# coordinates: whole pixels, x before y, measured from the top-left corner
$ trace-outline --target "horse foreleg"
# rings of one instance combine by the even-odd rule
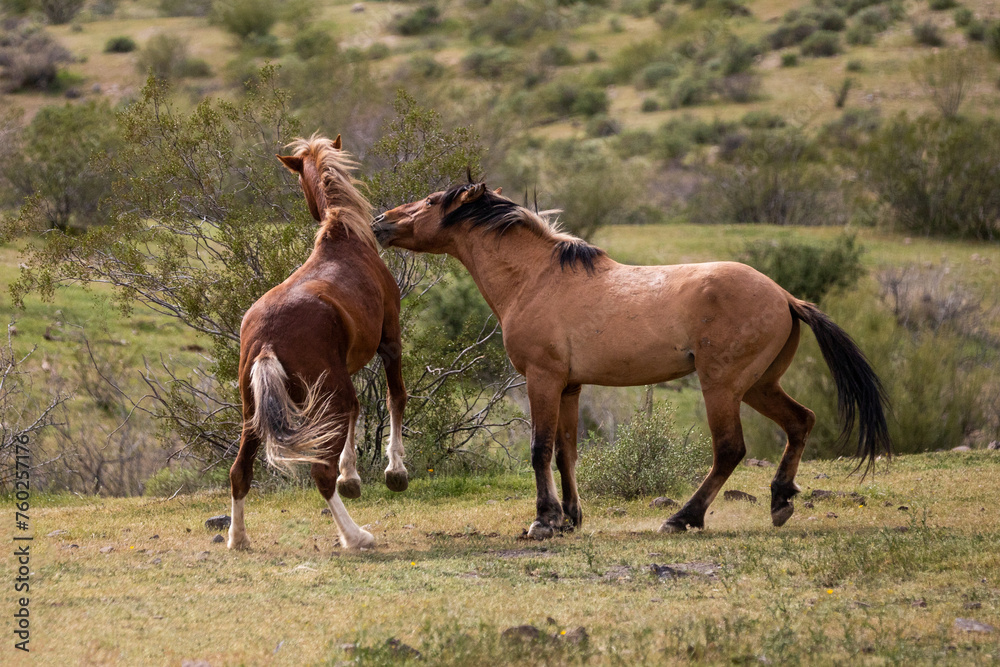
[[[544,375],[528,375],[527,383],[532,425],[531,458],[536,480],[536,519],[531,525],[528,531],[528,537],[541,540],[552,537],[557,529],[562,528],[563,518],[563,510],[557,496],[554,478],[551,466],[553,449],[559,424],[560,395],[565,386]]]
[[[254,460],[260,442],[257,435],[245,426],[241,435],[241,442],[239,451],[230,472],[232,502],[231,521],[228,537],[227,548],[243,550],[250,548],[250,541],[246,533],[244,515],[244,503],[252,482]]]
[[[347,411],[348,417],[346,438],[339,459],[339,467],[340,475],[336,481],[337,488],[340,495],[350,499],[358,498],[361,494],[361,481],[357,469],[357,459],[355,443],[355,430],[360,410],[360,406],[356,398],[352,396],[353,402]],[[353,395],[353,387],[347,385],[351,390]]]
[[[713,465],[708,475],[695,493],[680,510],[664,522],[659,532],[683,532],[689,527],[704,528],[704,517],[708,507],[745,454],[745,448],[739,411],[741,401],[728,390],[705,392],[706,409],[713,442]]]
[[[341,546],[349,549],[368,548],[374,544],[374,538],[372,534],[358,526],[350,517],[337,491],[336,470],[332,465],[315,463],[311,467],[311,474],[321,494],[327,502],[329,506],[340,537]]]
[[[390,436],[386,451],[388,463],[385,473],[386,486],[393,492],[404,492],[408,486],[408,474],[404,464],[404,448],[402,436],[403,413],[407,400],[407,395],[402,375],[401,348],[398,342],[388,343],[384,340],[380,348],[380,353],[386,373],[388,392],[387,402],[390,416]]]
[[[558,430],[556,441],[556,464],[560,474],[562,490],[562,504],[564,515],[569,518],[575,528],[582,526],[582,510],[579,499],[575,475],[575,468],[577,460],[577,432],[579,408],[580,385],[566,387],[562,395],[559,410]]]
[[[773,526],[780,527],[792,516],[794,509],[791,499],[800,491],[794,480],[807,438],[815,423],[814,413],[789,397],[776,381],[767,385],[755,385],[744,397],[744,401],[764,416],[770,419],[783,429],[787,435],[787,444],[771,485],[771,513]]]

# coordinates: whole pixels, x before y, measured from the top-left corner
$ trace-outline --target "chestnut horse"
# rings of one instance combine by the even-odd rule
[[[871,467],[880,451],[891,452],[884,412],[886,400],[880,381],[853,340],[814,305],[797,299],[766,276],[741,263],[725,262],[663,266],[626,266],[613,261],[604,251],[554,228],[546,219],[485,188],[483,183],[469,183],[393,209],[374,220],[375,235],[382,245],[452,255],[467,268],[502,326],[504,346],[515,368],[526,377],[532,427],[531,454],[537,489],[537,515],[528,535],[542,540],[563,526],[564,515],[577,527],[583,519],[574,474],[580,385],[629,386],[655,384],[698,372],[713,443],[713,465],[706,479],[684,506],[661,526],[662,533],[703,527],[706,510],[746,452],[740,418],[741,400],[778,424],[787,434],[787,444],[771,486],[771,515],[774,526],[782,526],[793,513],[792,497],[800,490],[793,482],[805,444],[815,421],[814,413],[787,396],[778,382],[796,353],[801,321],[813,329],[835,381],[845,438],[859,416],[858,454]],[[553,448],[562,483],[562,504],[558,503],[551,463]]]
[[[381,259],[371,228],[371,207],[350,175],[355,164],[342,149],[339,135],[334,141],[314,135],[310,140],[295,140],[293,156],[277,156],[288,169],[297,174],[312,216],[321,223],[311,255],[299,269],[253,304],[242,319],[240,338],[239,384],[244,422],[239,453],[231,469],[232,517],[228,543],[230,550],[249,547],[244,520],[244,501],[251,484],[254,456],[263,442],[268,462],[284,469],[292,463],[310,463],[313,480],[332,511],[343,546],[350,548],[370,547],[374,537],[351,520],[340,498],[360,496],[360,481],[355,465],[354,429],[360,407],[350,378],[378,352],[385,366],[391,423],[385,484],[393,491],[404,491],[409,481],[403,461],[402,416],[407,397],[402,377],[399,315],[400,293],[394,278]],[[340,476],[336,474],[339,456]]]

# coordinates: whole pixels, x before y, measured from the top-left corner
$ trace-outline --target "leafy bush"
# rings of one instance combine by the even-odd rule
[[[826,8],[824,9],[815,9],[808,14],[808,18],[812,19],[817,25],[820,30],[841,32],[846,26],[846,18],[842,12],[833,8]]]
[[[106,43],[104,49],[104,53],[126,53],[134,51],[138,48],[136,43],[131,37],[125,36],[111,37]]]
[[[958,6],[957,0],[928,0],[929,8],[933,11],[942,11],[954,8]]]
[[[798,58],[798,54],[794,53],[784,53],[781,57],[781,63],[782,67],[796,67],[799,63]]]
[[[800,44],[815,32],[818,28],[817,24],[813,21],[802,19],[804,20],[798,20],[793,23],[785,23],[767,36],[767,40],[773,50],[779,49]]]
[[[977,18],[968,24],[965,28],[966,37],[971,41],[984,41],[987,31],[986,24]]]
[[[802,42],[800,49],[803,55],[815,57],[831,57],[837,55],[841,52],[840,38],[836,32],[822,30],[814,33]]]
[[[599,138],[615,136],[621,133],[622,129],[621,122],[602,114],[597,114],[590,118],[587,123],[586,128],[586,133],[588,137],[594,137]]]
[[[158,6],[161,13],[165,16],[171,17],[186,16],[194,16],[198,17],[211,15],[213,0],[159,0]]]
[[[868,8],[859,13],[855,20],[855,25],[871,28],[875,32],[881,32],[886,30],[893,22],[893,18],[888,8],[881,6],[877,6]]]
[[[675,78],[679,73],[679,68],[673,62],[665,61],[658,61],[651,64],[642,69],[637,78],[636,84],[640,89],[645,88],[651,88],[660,84],[661,82]]]
[[[968,49],[942,51],[912,63],[911,72],[916,81],[930,98],[934,105],[945,118],[953,118],[958,115],[959,110],[967,94],[976,83],[979,77],[979,62],[974,52]]]
[[[389,27],[392,31],[405,36],[411,36],[425,34],[441,23],[441,12],[435,4],[426,4],[407,14],[401,14],[394,17]]]
[[[876,31],[870,26],[862,24],[854,24],[847,30],[845,38],[848,44],[855,46],[870,45],[874,43],[876,35]]]
[[[308,29],[297,34],[293,41],[292,48],[298,57],[303,60],[308,60],[315,57],[323,55],[332,55],[336,50],[337,46],[335,41],[329,33],[321,29]]]
[[[790,240],[768,241],[757,241],[745,244],[737,256],[738,261],[748,264],[767,275],[796,297],[819,304],[827,294],[835,289],[849,289],[854,287],[864,272],[861,258],[864,252],[863,246],[857,244],[854,235],[841,235],[831,244],[822,246]]]
[[[560,117],[572,115],[581,115],[589,117],[604,113],[608,110],[609,102],[606,92],[602,87],[584,86],[577,83],[566,81],[556,81],[539,89],[537,95],[538,101],[545,110]]]
[[[551,0],[493,0],[472,23],[471,35],[474,39],[483,36],[488,36],[496,42],[508,46],[523,43],[535,35],[537,31],[554,29],[559,23],[559,16],[555,3]]]
[[[52,89],[56,87],[60,66],[72,60],[70,53],[45,32],[26,23],[20,23],[0,31],[0,91],[7,93],[29,88],[44,89]]]
[[[141,73],[150,74],[161,80],[167,80],[181,76],[181,72],[188,57],[187,41],[179,37],[163,33],[160,33],[149,39],[139,56],[137,66]]]
[[[100,208],[111,192],[111,176],[103,172],[94,164],[94,160],[114,155],[120,141],[114,114],[108,105],[91,102],[82,104],[45,107],[39,111],[25,130],[21,141],[10,148],[10,154],[0,156],[0,175],[6,186],[29,202],[28,207],[34,217],[33,229],[44,228],[61,230],[80,229],[106,221],[105,212]]]
[[[773,129],[785,127],[786,122],[783,116],[775,113],[761,110],[747,112],[741,119],[741,124],[750,129]]]
[[[857,73],[865,71],[865,65],[863,61],[855,59],[851,59],[846,63],[845,68],[848,72],[852,72]]]
[[[930,20],[914,24],[912,31],[914,38],[918,44],[934,47],[941,47],[944,43],[944,39],[937,25]]]
[[[655,98],[647,97],[643,99],[641,105],[641,112],[646,113],[654,112],[659,110],[659,104]]]
[[[760,98],[761,78],[753,73],[745,72],[724,77],[716,82],[715,87],[723,99],[740,104],[747,103]]]
[[[639,410],[629,422],[618,427],[614,441],[609,443],[593,433],[582,445],[578,468],[578,481],[582,491],[589,495],[618,497],[629,500],[644,496],[683,493],[707,471],[710,449],[707,439],[680,435],[677,431],[673,409],[665,404],[656,404],[650,414]]]
[[[539,63],[544,66],[558,67],[567,66],[574,64],[575,60],[569,49],[566,46],[559,44],[547,46],[539,55]]]
[[[278,6],[270,0],[216,0],[213,9],[213,17],[224,29],[240,39],[246,39],[252,36],[263,36],[268,35],[278,19]]]
[[[66,24],[73,20],[82,8],[85,0],[37,0],[37,6],[44,14],[50,23],[55,25]]]
[[[513,50],[500,46],[499,47],[479,48],[469,51],[461,61],[464,68],[478,77],[486,79],[499,79],[511,73],[518,63],[517,55]]]
[[[783,225],[817,225],[842,224],[846,218],[840,186],[826,166],[821,164],[816,147],[798,130],[788,128],[779,130],[754,130],[743,140],[734,142],[732,148],[720,152],[721,161],[705,167],[706,178],[690,204],[691,221],[702,223],[765,223]]]
[[[444,75],[446,68],[431,55],[427,54],[419,54],[412,57],[408,62],[409,70],[415,75],[424,79],[431,79],[438,78]]]
[[[953,18],[954,22],[957,27],[966,27],[970,25],[975,18],[974,13],[968,7],[958,7],[953,13]]]
[[[198,58],[186,58],[181,64],[178,70],[178,76],[185,78],[204,78],[212,76],[212,71],[210,65],[206,60]]]
[[[956,119],[951,121],[925,116],[912,121],[902,114],[881,128],[861,149],[859,156],[864,179],[890,211],[895,224],[910,232],[929,235],[987,240],[1000,240],[1000,190],[994,186],[1000,179],[1000,123],[991,119],[979,120]]]

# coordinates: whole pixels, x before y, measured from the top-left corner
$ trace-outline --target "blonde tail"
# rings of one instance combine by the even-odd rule
[[[341,432],[340,428],[327,414],[331,396],[321,398],[321,389],[325,374],[320,376],[308,389],[304,402],[300,406],[292,400],[287,389],[287,375],[270,344],[266,344],[253,363],[250,375],[250,384],[255,406],[254,415],[250,425],[264,443],[268,463],[287,472],[291,470],[291,463],[329,463],[333,462],[322,457],[324,446]]]

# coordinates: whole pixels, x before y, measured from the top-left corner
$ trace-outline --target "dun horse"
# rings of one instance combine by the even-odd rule
[[[409,481],[403,462],[402,417],[406,396],[402,375],[399,316],[400,295],[396,282],[380,258],[371,227],[371,208],[350,175],[355,163],[342,151],[339,134],[335,141],[315,136],[309,140],[296,140],[292,156],[277,156],[288,169],[297,174],[312,216],[321,223],[311,255],[290,277],[261,297],[247,312],[242,320],[239,377],[244,422],[239,453],[231,469],[232,517],[228,543],[230,550],[249,547],[244,520],[244,501],[250,487],[254,457],[262,442],[270,464],[286,468],[292,463],[310,463],[313,480],[329,505],[344,547],[369,547],[374,537],[351,520],[340,498],[360,496],[360,479],[355,468],[354,427],[360,407],[350,378],[378,352],[384,363],[388,384],[390,420],[386,485],[395,492],[405,490]]]
[[[458,186],[386,212],[374,221],[375,234],[382,245],[455,256],[468,270],[501,324],[505,348],[515,368],[526,377],[532,424],[531,453],[537,488],[537,515],[528,535],[541,540],[563,526],[564,516],[577,527],[583,519],[575,478],[578,401],[582,384],[629,386],[663,382],[698,372],[713,442],[713,465],[706,479],[683,507],[663,523],[662,533],[703,527],[706,510],[745,453],[739,406],[743,401],[779,425],[787,435],[787,444],[771,486],[771,515],[774,526],[782,526],[793,514],[792,498],[799,490],[794,480],[805,443],[815,421],[814,413],[790,398],[778,383],[797,350],[801,322],[813,329],[836,384],[844,438],[849,435],[858,416],[858,455],[872,467],[878,453],[891,450],[884,413],[886,401],[879,379],[851,338],[814,305],[797,299],[767,277],[748,266],[731,262],[658,266],[626,266],[611,260],[604,251],[555,229],[545,219],[477,183]],[[551,463],[554,449],[562,486],[562,504],[558,503]]]

